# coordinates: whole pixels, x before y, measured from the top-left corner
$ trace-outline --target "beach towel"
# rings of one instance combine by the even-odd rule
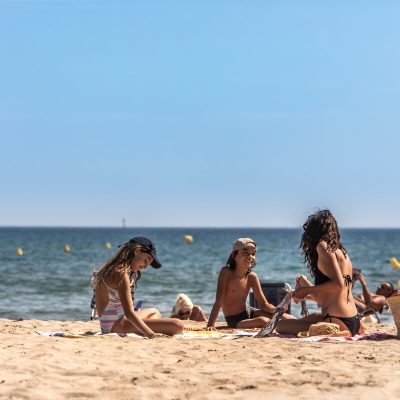
[[[343,342],[365,340],[375,340],[396,339],[398,336],[385,332],[375,332],[370,334],[350,336],[312,336],[303,338],[299,338],[293,335],[288,335],[275,333],[271,333],[268,337],[276,339],[280,338],[303,342]],[[256,332],[251,332],[243,330],[230,330],[230,332],[216,331],[210,331],[200,330],[196,331],[190,330],[174,336],[175,338],[186,339],[236,339],[248,337],[253,338],[258,337]],[[133,333],[123,334],[112,333],[108,334],[102,334],[101,331],[95,332],[91,331],[81,332],[62,332],[58,331],[52,332],[48,332],[36,331],[36,333],[42,336],[53,337],[59,337],[75,339],[89,338],[93,338],[101,336],[112,336],[124,338],[147,339],[147,338]]]

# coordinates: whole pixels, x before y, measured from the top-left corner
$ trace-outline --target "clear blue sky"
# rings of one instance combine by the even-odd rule
[[[0,225],[119,226],[124,216],[128,226],[299,226],[308,214],[320,207],[331,208],[342,227],[400,227],[400,112],[400,3],[396,1],[197,1],[8,1],[0,0]]]

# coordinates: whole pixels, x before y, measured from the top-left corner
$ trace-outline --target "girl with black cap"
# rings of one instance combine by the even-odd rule
[[[141,312],[134,311],[131,293],[131,286],[130,275],[132,275],[135,287],[141,276],[141,271],[146,269],[148,265],[158,269],[162,266],[156,255],[156,249],[153,242],[149,239],[144,237],[136,237],[121,245],[119,251],[101,268],[96,277],[96,306],[100,321],[102,333],[133,333],[142,334],[150,339],[161,334],[174,335],[183,332],[183,324],[180,320],[173,318],[161,318],[157,309],[145,310]]]

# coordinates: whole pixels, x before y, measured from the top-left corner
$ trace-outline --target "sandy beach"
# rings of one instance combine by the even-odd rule
[[[98,322],[73,322],[26,320],[22,321],[0,320],[1,351],[0,356],[0,397],[8,399],[66,399],[70,398],[133,399],[260,399],[268,397],[276,399],[296,398],[301,399],[336,399],[353,398],[398,399],[400,391],[400,341],[396,339],[374,341],[368,340],[351,342],[319,343],[299,342],[281,338],[256,339],[252,338],[224,339],[209,338],[188,340],[180,338],[161,338],[146,340],[131,337],[97,336],[82,338],[47,337],[38,335],[37,331],[85,332],[98,330]],[[394,325],[376,325],[375,330],[396,333]]]

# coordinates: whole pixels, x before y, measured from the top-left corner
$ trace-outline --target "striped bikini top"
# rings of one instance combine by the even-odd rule
[[[103,279],[103,283],[107,290],[109,296],[109,300],[107,305],[106,308],[108,309],[112,309],[121,308],[122,310],[122,305],[120,299],[119,294],[117,289],[114,289],[107,285]]]

